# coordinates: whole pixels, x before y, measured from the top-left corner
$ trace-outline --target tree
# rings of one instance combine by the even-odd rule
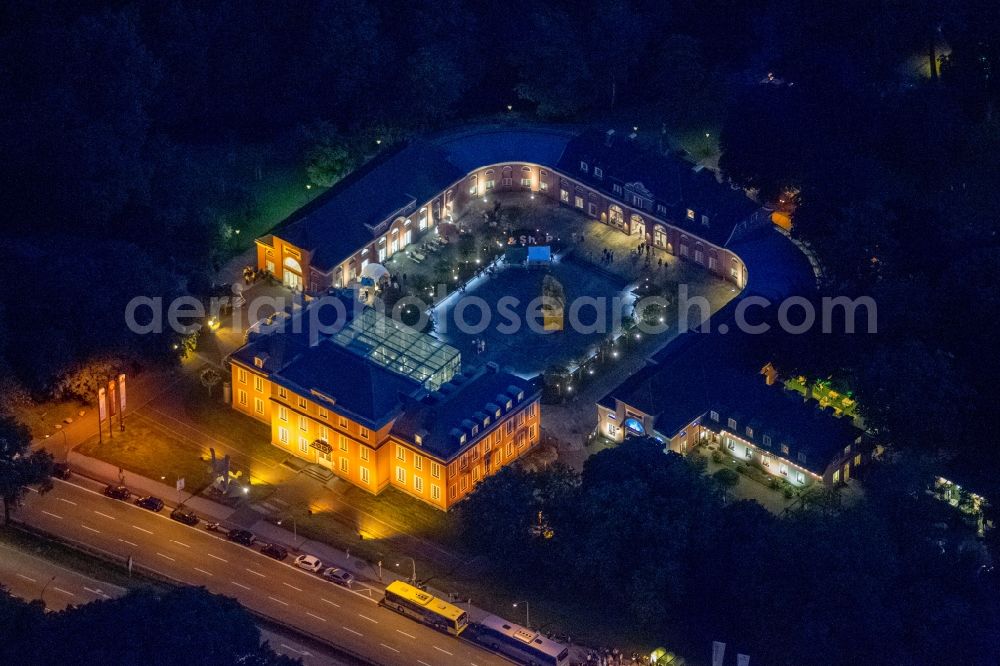
[[[20,504],[29,485],[50,483],[53,461],[51,454],[43,450],[31,451],[31,437],[29,429],[9,416],[0,416],[0,495],[4,503],[4,524],[9,524],[12,510]]]
[[[305,156],[306,166],[306,172],[311,182],[322,187],[330,187],[350,172],[354,165],[354,161],[349,152],[346,140],[340,136],[335,127],[325,122],[320,122],[303,129],[308,145]]]

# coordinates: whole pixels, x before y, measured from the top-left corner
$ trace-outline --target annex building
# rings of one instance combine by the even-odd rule
[[[282,223],[273,232],[256,240],[258,268],[273,275],[288,287],[314,294],[356,284],[368,263],[381,263],[420,239],[442,222],[457,218],[471,200],[504,192],[529,192],[549,198],[670,253],[692,261],[742,289],[747,284],[747,267],[732,245],[752,229],[770,224],[766,212],[739,190],[717,181],[715,175],[675,155],[664,155],[641,149],[635,135],[606,131],[514,126],[481,128],[412,141],[368,163]]]
[[[328,469],[341,478],[375,495],[390,485],[444,511],[470,492],[478,481],[527,453],[540,439],[540,389],[491,363],[475,371],[463,372],[459,351],[367,309],[354,309],[340,330],[316,338],[309,333],[308,308],[297,313],[281,329],[260,334],[230,356],[233,409],[270,425],[271,444],[295,456]]]
[[[720,452],[738,462],[754,466],[799,488],[816,483],[831,485],[850,480],[871,458],[872,446],[850,419],[838,417],[815,401],[805,401],[802,395],[773,383],[774,375],[760,370],[763,363],[750,362],[735,336],[692,332],[680,337],[655,356],[652,362],[597,402],[598,432],[617,443],[629,436],[652,436],[662,441],[667,449],[684,455],[701,446],[717,445]]]

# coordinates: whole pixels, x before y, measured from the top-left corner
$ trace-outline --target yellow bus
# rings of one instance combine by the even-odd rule
[[[462,633],[468,624],[468,614],[460,608],[435,597],[427,592],[401,581],[394,581],[387,586],[381,604],[389,608],[438,630],[456,636]]]

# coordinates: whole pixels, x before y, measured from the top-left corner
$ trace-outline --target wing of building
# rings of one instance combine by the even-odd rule
[[[599,433],[617,442],[630,435],[657,437],[670,449],[684,455],[698,446],[717,445],[719,451],[737,461],[751,464],[800,488],[815,483],[833,484],[850,479],[853,473],[870,459],[871,449],[862,432],[849,419],[838,417],[814,401],[805,401],[802,395],[772,383],[773,376],[760,370],[765,362],[756,358],[731,334],[689,332],[673,342],[655,357],[654,362],[607,394],[597,404]]]
[[[357,283],[366,264],[383,261],[415,242],[442,221],[458,216],[472,199],[500,192],[526,191],[550,198],[626,233],[700,265],[741,288],[747,284],[747,269],[732,245],[752,229],[769,224],[767,214],[741,191],[718,181],[715,175],[676,156],[642,150],[634,136],[615,132],[527,126],[485,127],[414,140],[370,162],[279,225],[271,234],[257,239],[257,265],[290,287],[316,293]]]
[[[437,508],[447,509],[470,492],[476,482],[523,455],[540,441],[540,390],[527,381],[489,364],[475,371],[462,372],[460,352],[441,342],[384,317],[369,308],[344,307],[341,322],[326,321],[320,334],[314,309],[324,304],[317,302],[286,319],[278,330],[261,333],[231,355],[232,408],[271,426],[271,444],[297,457],[326,468],[348,482],[375,494],[391,485]]]

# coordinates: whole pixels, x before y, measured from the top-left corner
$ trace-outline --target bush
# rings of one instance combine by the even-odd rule
[[[712,475],[716,482],[725,488],[734,488],[739,482],[739,474],[728,468],[724,468],[719,470]]]
[[[692,454],[689,458],[691,463],[700,473],[704,473],[707,468],[708,464],[708,459],[700,454]]]
[[[718,451],[713,451],[711,455],[711,459],[713,463],[717,464],[721,464],[723,462],[723,458],[722,454]]]

